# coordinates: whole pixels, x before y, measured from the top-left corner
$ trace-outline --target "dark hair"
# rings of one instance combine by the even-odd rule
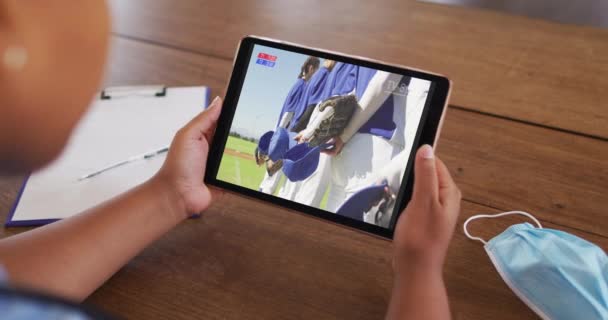
[[[309,56],[302,65],[301,70],[298,76],[298,78],[303,78],[308,70],[309,67],[311,66],[315,69],[319,68],[320,62],[319,58],[311,56]]]

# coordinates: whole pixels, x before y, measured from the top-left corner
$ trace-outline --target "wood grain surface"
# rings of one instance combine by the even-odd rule
[[[181,225],[126,266],[112,280],[89,299],[92,304],[105,306],[110,311],[136,319],[164,318],[183,319],[381,319],[386,309],[392,281],[390,242],[365,235],[295,213],[286,212],[275,207],[228,194],[225,199],[204,215],[202,220],[189,221]],[[504,284],[491,264],[481,244],[467,239],[461,232],[462,221],[473,212],[494,212],[491,208],[476,205],[465,201],[458,229],[451,245],[445,271],[446,282],[455,319],[535,319],[534,315]],[[513,223],[525,221],[519,218],[506,218],[500,221],[486,220],[472,225],[471,231],[487,238],[496,235]],[[562,230],[579,235],[608,249],[608,239],[572,229],[558,227]],[[557,227],[546,222],[545,227]]]
[[[213,1],[132,0],[128,1],[111,0],[111,7],[115,15],[115,32],[121,35],[168,45],[217,57],[232,59],[238,40],[246,34],[255,34],[360,55],[417,67],[445,74],[454,81],[455,87],[451,104],[479,111],[604,138],[608,138],[608,107],[604,93],[608,86],[608,30],[566,25],[504,14],[485,10],[437,5],[406,0],[382,0],[378,1],[356,0],[318,1],[297,0],[287,1],[268,0],[248,1],[235,0]]]
[[[445,278],[455,319],[534,319],[538,318],[503,284],[480,243],[466,239],[462,232],[462,223],[469,215],[517,209],[531,211],[545,226],[570,232],[608,249],[608,131],[608,109],[602,98],[608,86],[608,33],[604,30],[563,25],[484,11],[398,1],[256,1],[132,0],[111,2],[117,25],[105,85],[146,84],[209,85],[213,95],[223,95],[237,41],[243,34],[255,33],[402,63],[447,74],[455,81],[453,105],[448,112],[437,152],[445,160],[464,194],[462,212],[447,260]],[[384,316],[392,282],[390,242],[233,194],[227,194],[199,219],[185,222],[137,256],[86,301],[129,319],[378,319]],[[474,222],[471,231],[488,239],[526,218],[508,217]],[[4,221],[24,177],[0,177],[0,221]],[[27,230],[1,228],[0,238]]]
[[[545,19],[558,22],[608,28],[608,2],[601,0],[579,0],[574,2],[569,0],[464,0],[418,0],[427,2],[454,5],[470,6],[506,12],[521,15]]]

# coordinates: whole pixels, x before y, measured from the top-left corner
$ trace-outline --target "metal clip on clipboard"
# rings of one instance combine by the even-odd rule
[[[141,96],[162,97],[166,96],[167,87],[163,85],[151,85],[147,86],[124,86],[108,87],[101,91],[100,98],[101,100],[105,100],[121,98],[132,96]]]

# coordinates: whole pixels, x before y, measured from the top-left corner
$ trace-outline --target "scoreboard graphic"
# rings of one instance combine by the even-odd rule
[[[256,64],[262,65],[268,67],[274,67],[277,59],[277,56],[272,55],[265,53],[259,53],[257,57]]]

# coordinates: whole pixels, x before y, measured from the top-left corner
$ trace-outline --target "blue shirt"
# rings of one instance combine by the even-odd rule
[[[36,300],[4,295],[0,295],[0,318],[6,320],[36,320],[40,319],[57,320],[63,319],[78,320],[87,320],[91,318],[78,310],[72,310],[62,305],[42,303]],[[8,278],[8,276],[0,264],[0,286],[6,286]]]
[[[323,67],[316,72],[314,74],[308,82],[302,98],[301,98],[295,111],[294,116],[292,123],[292,126],[296,124],[301,118],[305,111],[308,106],[312,104],[316,104],[324,100],[324,91],[329,72],[327,68]]]
[[[357,77],[357,71],[358,67],[354,65],[350,64],[346,64],[341,62],[337,62],[331,72],[329,73],[323,93],[323,100],[333,96],[339,95],[343,95],[351,93],[355,88]]]
[[[283,105],[277,122],[277,127],[280,123],[281,119],[286,112],[295,112],[297,108],[299,103],[303,96],[306,89],[306,82],[303,78],[298,78],[296,82],[292,87],[288,93]]]
[[[356,66],[339,62],[338,61],[330,73],[326,68],[322,68],[313,75],[307,86],[307,89],[303,97],[296,113],[296,121],[291,121],[294,125],[301,117],[306,109],[307,106],[323,101],[332,96],[348,94],[354,91],[356,80]]]

